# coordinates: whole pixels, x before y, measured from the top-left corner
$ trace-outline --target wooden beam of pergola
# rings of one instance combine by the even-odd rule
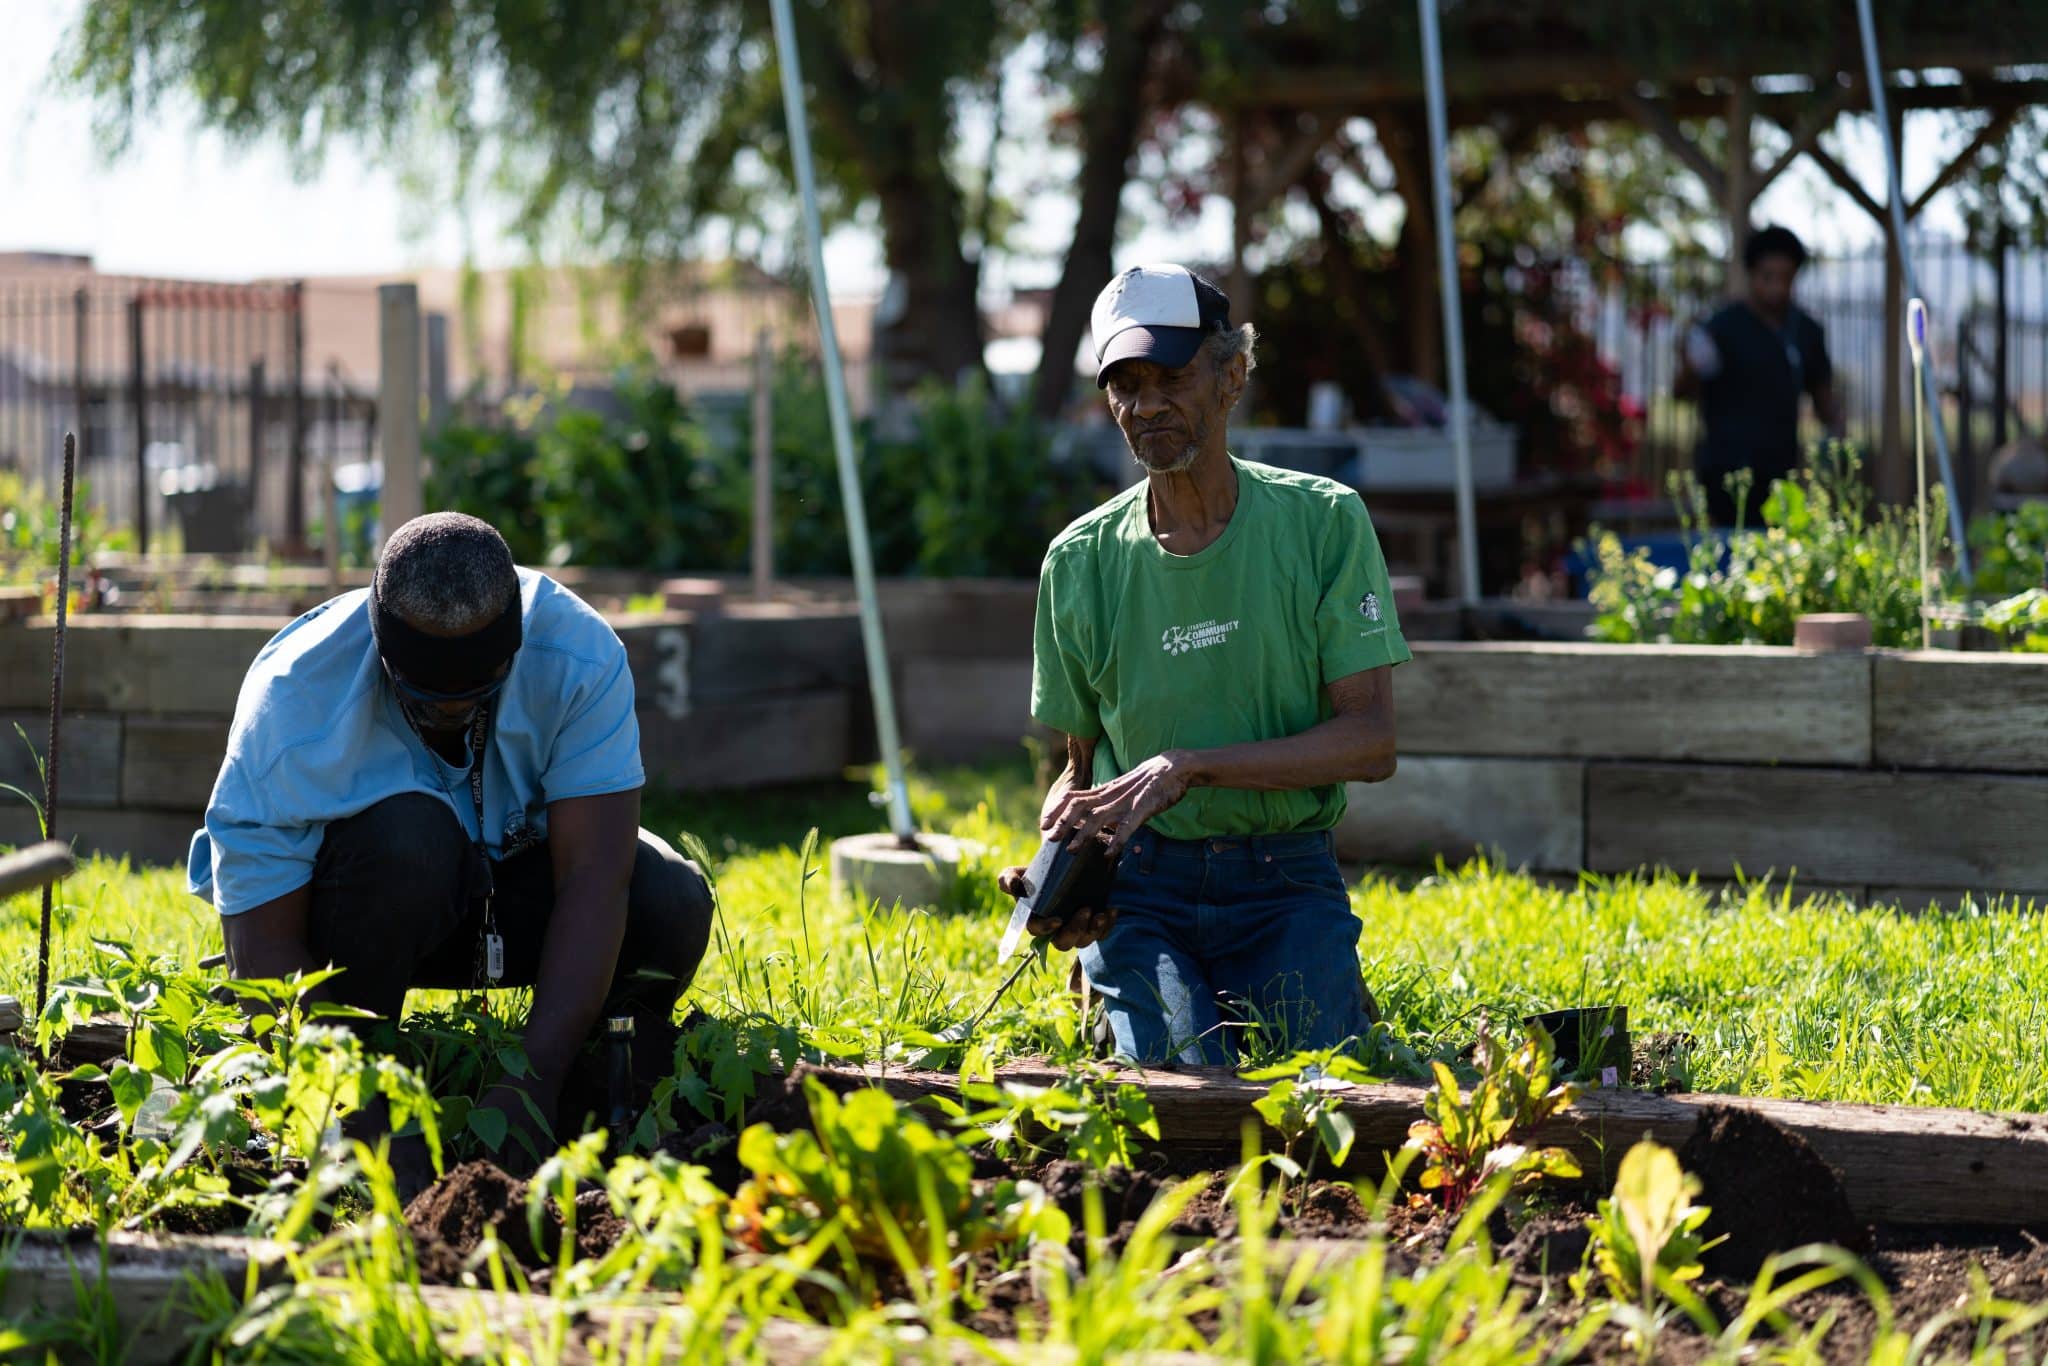
[[[1718,203],[1726,201],[1729,176],[1682,127],[1667,105],[1660,101],[1644,96],[1632,87],[1618,91],[1617,101],[1633,120],[1652,133],[1704,183],[1712,199]]]
[[[1446,53],[1448,94],[1453,107],[1477,102],[1496,108],[1523,96],[1553,96],[1562,91],[1597,89],[1612,92],[1648,81],[1673,90],[1710,90],[1729,81],[1812,77],[1816,52],[1789,49],[1734,66],[1720,58],[1683,59],[1651,69],[1624,53],[1591,50],[1478,54],[1453,50]],[[1378,69],[1351,65],[1257,68],[1257,54],[1249,54],[1251,71],[1230,94],[1228,103],[1241,107],[1344,107],[1420,100],[1424,85],[1418,68],[1388,66]],[[1948,70],[1987,74],[2048,62],[2048,51],[2021,50],[2004,41],[1987,41],[1966,36],[1924,35],[1907,46],[1912,63],[1891,68],[1892,72]],[[1832,66],[1832,74],[1861,82],[1864,73],[1851,38],[1845,46],[1816,54]],[[1954,98],[1965,86],[1887,85],[1896,98]]]
[[[1796,123],[1785,128],[1791,140],[1787,148],[1768,166],[1760,172],[1757,181],[1758,193],[1775,181],[1801,155],[1811,151],[1818,143],[1818,136],[1834,123],[1849,101],[1855,87],[1839,84],[1833,90],[1828,99],[1812,106],[1797,117]]]
[[[1568,126],[1632,117],[1621,98],[1621,91],[1637,89],[1637,79],[1609,81],[1588,78],[1564,82],[1550,90],[1522,92],[1474,92],[1451,99],[1449,109],[1453,124],[1470,126],[1504,115],[1534,122]],[[1956,83],[1887,86],[1890,103],[1909,112],[2016,109],[2048,103],[2048,79],[1992,77],[1977,72]],[[1402,101],[1373,84],[1358,86],[1348,97],[1338,84],[1322,82],[1310,71],[1297,82],[1269,85],[1258,82],[1225,106],[1246,111],[1285,109],[1334,109],[1348,116],[1369,117],[1371,109]],[[1845,82],[1838,75],[1811,90],[1761,90],[1754,96],[1758,113],[1779,123],[1794,122],[1815,107],[1815,98],[1825,89],[1832,100],[1840,90],[1837,113],[1862,91],[1862,79],[1852,76]],[[1675,119],[1719,117],[1726,111],[1726,93],[1686,84],[1669,86],[1658,98]]]
[[[1940,192],[1947,188],[1966,171],[1979,152],[2004,136],[2018,115],[2016,109],[1997,110],[1965,148],[1953,158],[1917,196],[1908,201],[1906,212],[1909,219],[1917,217]]]
[[[1870,194],[1838,160],[1817,142],[1806,153],[1818,167],[1846,194],[1874,220],[1882,227],[1887,222],[1888,214],[1884,205]]]

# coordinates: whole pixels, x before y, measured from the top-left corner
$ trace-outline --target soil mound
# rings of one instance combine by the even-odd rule
[[[716,1120],[705,1120],[678,1104],[676,1118],[684,1127],[664,1137],[659,1144],[660,1150],[680,1160],[705,1167],[712,1181],[729,1194],[735,1193],[750,1175],[737,1159],[738,1130],[761,1122],[782,1133],[810,1128],[811,1119],[806,1095],[795,1079],[775,1074],[758,1077],[756,1095],[750,1100],[738,1128]]]
[[[1819,1241],[1861,1251],[1869,1245],[1870,1229],[1853,1215],[1837,1175],[1804,1139],[1753,1111],[1732,1107],[1711,1112],[1678,1154],[1682,1166],[1702,1181],[1704,1202],[1713,1210],[1704,1232],[1727,1239],[1701,1259],[1709,1271],[1727,1279],[1751,1280],[1769,1255]]]
[[[1088,1190],[1092,1185],[1098,1192],[1104,1229],[1114,1247],[1121,1248],[1129,1239],[1139,1218],[1162,1189],[1162,1182],[1154,1176],[1122,1167],[1100,1169],[1071,1159],[1060,1159],[1047,1163],[1037,1176],[1049,1199],[1064,1212],[1072,1223],[1077,1249],[1085,1239]]]
[[[546,1272],[560,1248],[564,1225],[554,1201],[550,1200],[543,1215],[540,1246],[535,1245],[527,1217],[528,1186],[489,1162],[475,1161],[460,1165],[413,1200],[404,1213],[416,1245],[422,1280],[434,1284],[458,1284],[467,1261],[483,1242],[492,1230],[508,1256],[529,1272]],[[575,1250],[578,1259],[603,1256],[631,1230],[612,1210],[605,1193],[593,1190],[576,1196]]]

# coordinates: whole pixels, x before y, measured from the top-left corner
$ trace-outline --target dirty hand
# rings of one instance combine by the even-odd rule
[[[1116,920],[1116,913],[1112,908],[1080,910],[1060,926],[1036,916],[1027,921],[1027,931],[1035,938],[1049,938],[1053,947],[1062,951],[1076,950],[1097,942],[1109,933]],[[1021,899],[1028,891],[1026,867],[1016,866],[1003,869],[998,876],[998,888],[1006,895]]]
[[[1181,801],[1190,786],[1186,751],[1169,751],[1145,761],[1107,784],[1067,793],[1043,818],[1040,826],[1048,839],[1066,839],[1070,849],[1079,849],[1085,839],[1103,838],[1113,860],[1128,841],[1146,822]]]

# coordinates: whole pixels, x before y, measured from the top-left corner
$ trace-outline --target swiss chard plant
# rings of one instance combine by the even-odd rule
[[[1572,1278],[1573,1289],[1582,1299],[1597,1279],[1621,1306],[1629,1343],[1650,1360],[1663,1320],[1658,1308],[1665,1299],[1683,1309],[1708,1333],[1716,1331],[1706,1309],[1687,1286],[1702,1274],[1701,1254],[1721,1240],[1702,1236],[1710,1210],[1694,1202],[1701,1189],[1698,1179],[1683,1171],[1675,1154],[1647,1138],[1630,1149],[1620,1166],[1612,1194],[1599,1202],[1596,1214],[1589,1219],[1588,1265]]]
[[[1011,1181],[976,1183],[971,1155],[960,1140],[903,1111],[884,1091],[863,1088],[842,1099],[815,1078],[804,1079],[813,1129],[783,1135],[757,1123],[740,1136],[738,1156],[751,1175],[731,1201],[728,1227],[740,1244],[759,1251],[787,1251],[821,1237],[845,1248],[850,1263],[898,1267],[908,1274],[944,1267],[963,1254],[1042,1232],[1062,1241],[1069,1233],[1063,1217],[1036,1192]]]
[[[1534,1147],[1529,1137],[1539,1125],[1569,1106],[1579,1092],[1571,1083],[1554,1084],[1555,1058],[1552,1040],[1540,1026],[1533,1026],[1517,1044],[1501,1040],[1482,1022],[1473,1059],[1480,1076],[1468,1092],[1443,1062],[1432,1062],[1435,1082],[1424,1097],[1424,1119],[1412,1124],[1406,1146],[1422,1153],[1423,1169],[1418,1182],[1452,1214],[1459,1211],[1492,1176],[1506,1174],[1511,1187],[1518,1188],[1549,1178],[1573,1178],[1581,1172],[1568,1152],[1556,1146]]]

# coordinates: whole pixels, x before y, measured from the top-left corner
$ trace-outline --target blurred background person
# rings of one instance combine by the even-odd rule
[[[1751,232],[1743,249],[1746,294],[1688,329],[1681,343],[1674,395],[1698,402],[1703,430],[1695,455],[1695,471],[1705,490],[1709,517],[1715,527],[1758,526],[1771,481],[1788,476],[1800,463],[1799,423],[1801,395],[1811,397],[1816,415],[1832,436],[1842,433],[1842,416],[1823,327],[1793,302],[1794,281],[1809,257],[1803,242],[1790,229],[1774,225]],[[1739,508],[1729,479],[1746,468],[1754,476]]]

